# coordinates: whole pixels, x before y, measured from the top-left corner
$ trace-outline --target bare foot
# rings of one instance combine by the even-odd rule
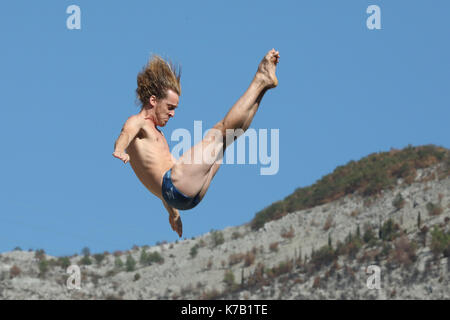
[[[274,49],[271,49],[262,60],[259,65],[258,70],[255,76],[255,78],[262,82],[264,86],[270,89],[276,87],[278,84],[278,80],[275,73],[276,69],[276,65],[278,64],[280,57],[279,52]]]
[[[179,213],[175,213],[177,214],[169,215],[169,221],[172,228],[178,234],[181,239],[182,235],[182,222]]]

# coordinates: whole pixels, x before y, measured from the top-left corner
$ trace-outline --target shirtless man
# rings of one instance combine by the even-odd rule
[[[266,55],[259,64],[258,69],[249,87],[223,118],[207,134],[203,140],[186,152],[177,160],[172,156],[167,142],[163,134],[157,127],[163,127],[174,114],[179,102],[179,97],[181,93],[180,80],[180,75],[173,66],[157,56],[152,57],[144,70],[138,74],[136,92],[142,104],[141,112],[130,117],[126,121],[116,142],[113,156],[122,160],[125,164],[129,161],[136,175],[145,187],[161,200],[169,215],[169,221],[172,229],[182,236],[182,223],[178,210],[187,210],[193,208],[202,200],[212,180],[220,166],[219,155],[223,155],[224,150],[236,138],[228,139],[231,131],[238,129],[247,130],[251,123],[263,96],[267,90],[276,87],[278,83],[275,73],[280,57],[278,50],[272,49]],[[221,150],[211,154],[211,150]]]

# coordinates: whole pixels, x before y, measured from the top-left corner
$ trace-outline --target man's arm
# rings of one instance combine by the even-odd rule
[[[169,221],[172,228],[181,238],[182,235],[182,224],[180,216],[178,210],[174,208],[167,204],[167,202],[163,199],[162,201],[164,206],[168,212],[169,214]]]
[[[143,119],[139,117],[134,115],[129,118],[125,123],[119,136],[115,143],[113,156],[122,160],[126,163],[129,161],[129,155],[125,153],[125,149],[127,148],[129,144],[139,131],[142,127],[144,123]]]

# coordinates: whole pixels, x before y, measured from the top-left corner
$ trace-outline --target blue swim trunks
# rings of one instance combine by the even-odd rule
[[[162,188],[162,195],[165,201],[171,206],[177,209],[182,210],[188,210],[194,208],[200,201],[199,194],[192,198],[185,195],[176,188],[173,184],[171,178],[171,170],[167,171],[163,177]]]

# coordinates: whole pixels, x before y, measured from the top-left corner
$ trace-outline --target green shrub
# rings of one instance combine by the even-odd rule
[[[212,231],[211,235],[212,237],[212,241],[213,247],[216,247],[224,243],[224,237],[222,232],[220,231]]]
[[[96,261],[97,265],[100,265],[104,259],[105,257],[105,255],[103,254],[96,254],[95,253],[94,258]]]
[[[242,234],[236,231],[235,230],[232,234],[232,238],[233,240],[238,239],[242,237]]]
[[[191,258],[195,258],[195,257],[198,253],[198,245],[195,245],[191,248],[190,253]]]
[[[58,261],[55,259],[49,259],[48,261],[49,267],[59,266],[58,265]]]
[[[148,255],[145,249],[143,248],[142,247],[139,261],[141,265],[147,265],[148,263]]]
[[[126,262],[126,271],[129,272],[130,272],[135,270],[136,262],[134,258],[133,258],[130,253],[127,257]]]
[[[391,241],[397,237],[398,235],[399,227],[397,224],[396,225],[392,219],[388,219],[383,225],[380,230],[381,239],[385,241]]]
[[[399,210],[404,207],[405,203],[405,201],[401,194],[402,193],[398,193],[394,199],[392,203],[393,206],[398,210]]]
[[[356,236],[352,236],[352,235],[351,231],[346,238],[344,243],[343,244],[339,244],[336,250],[336,254],[339,255],[346,255],[350,258],[355,258],[357,253],[358,253],[363,244],[362,240],[360,237]]]
[[[67,257],[60,257],[59,259],[58,257],[57,264],[64,269],[67,269],[71,264],[70,259]]]
[[[376,237],[372,227],[371,228],[370,226],[366,228],[362,238],[364,242],[372,246],[374,245],[376,241]]]
[[[42,277],[45,276],[49,269],[48,261],[45,258],[39,261],[39,268],[40,274],[38,274]]]
[[[235,281],[235,277],[232,271],[231,270],[227,270],[224,275],[224,277],[223,281],[226,285],[228,288],[232,288],[236,285]]]
[[[111,269],[113,270],[108,270],[105,275],[107,277],[111,277],[117,274],[117,269]]]
[[[417,226],[420,231],[421,228],[421,214],[419,210],[417,218]]]
[[[439,215],[443,212],[443,209],[440,204],[436,204],[436,205],[430,202],[428,202],[426,206],[427,209],[430,216],[434,216]]]
[[[84,265],[91,265],[92,263],[91,258],[90,260],[89,256],[85,255],[81,260],[80,258],[79,264]]]
[[[116,256],[115,261],[115,266],[117,269],[121,269],[122,268],[124,264],[120,257],[118,256]]]
[[[322,247],[319,250],[314,252],[311,256],[310,264],[311,262],[315,267],[315,268],[319,269],[323,266],[326,266],[332,263],[337,256],[336,252],[335,252],[331,246],[326,245]]]
[[[84,247],[82,250],[83,258],[78,262],[82,265],[91,265],[92,263],[91,259],[89,258],[90,254],[90,249],[88,247]]]
[[[450,257],[450,232],[445,233],[444,231],[440,229],[435,226],[432,231],[431,234],[432,238],[430,246],[431,251],[434,253],[435,257],[439,257],[442,253],[445,257]]]
[[[291,272],[294,266],[292,260],[286,260],[288,261],[283,261],[281,262],[276,266],[268,270],[267,275],[268,273],[268,277],[275,277],[279,276],[283,274],[286,274]]]
[[[147,260],[149,264],[154,263],[163,263],[164,261],[164,259],[159,252],[156,251],[151,253],[148,256],[148,260]]]
[[[387,256],[388,256],[392,249],[391,245],[388,243],[383,243],[382,250],[380,254],[380,256],[386,257]]]
[[[159,252],[156,251],[151,253],[147,253],[146,251],[142,249],[139,261],[142,265],[147,266],[151,265],[153,263],[158,263],[162,264],[164,261],[164,259]]]
[[[358,238],[354,238],[351,242],[347,243],[346,247],[346,251],[347,255],[351,258],[355,258],[357,253],[358,253],[362,246],[362,243],[360,239]]]
[[[84,247],[82,250],[82,254],[85,256],[90,256],[90,249],[88,247]]]
[[[42,249],[40,249],[36,251],[35,253],[35,257],[38,261],[39,260],[45,259],[45,251]]]

